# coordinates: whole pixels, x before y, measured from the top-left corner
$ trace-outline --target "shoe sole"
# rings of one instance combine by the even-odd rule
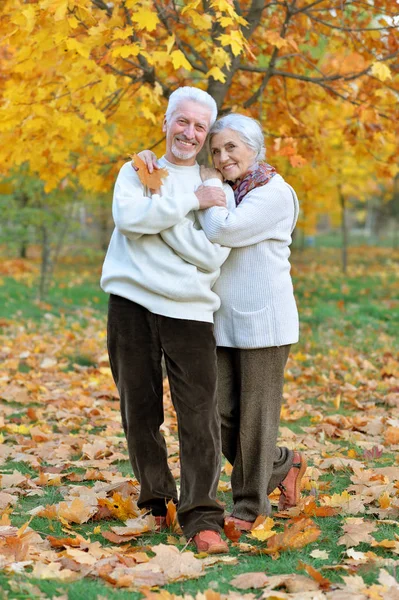
[[[206,549],[201,549],[197,547],[197,553],[206,552],[204,553],[211,554],[219,554],[228,553],[229,551],[228,546],[222,545],[212,545],[212,546],[205,550]]]

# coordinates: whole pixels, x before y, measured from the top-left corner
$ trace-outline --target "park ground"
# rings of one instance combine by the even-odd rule
[[[237,538],[235,531],[229,531],[231,553],[216,560],[202,555],[194,556],[179,531],[170,505],[168,532],[154,532],[150,518],[139,514],[136,504],[137,490],[128,460],[120,420],[118,402],[106,354],[106,297],[98,287],[101,259],[72,256],[60,262],[47,300],[35,301],[39,267],[35,260],[3,260],[0,273],[0,359],[3,365],[0,377],[0,598],[6,600],[31,598],[81,600],[155,598],[161,600],[196,597],[200,600],[274,598],[353,600],[399,598],[397,571],[399,548],[399,355],[398,250],[379,247],[350,248],[348,273],[342,274],[338,248],[310,248],[292,253],[293,275],[301,322],[301,341],[293,347],[287,368],[279,442],[307,454],[308,464],[301,505],[287,513],[277,513],[278,494],[272,495],[273,513],[269,519],[261,518],[254,533]],[[165,381],[165,433],[172,472],[178,480],[179,466],[176,421]],[[219,486],[219,501],[231,508],[230,465],[225,464]]]

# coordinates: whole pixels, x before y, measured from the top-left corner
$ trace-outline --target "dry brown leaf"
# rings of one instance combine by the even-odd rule
[[[249,572],[247,573],[243,573],[235,577],[230,581],[230,585],[231,585],[240,589],[251,589],[249,588],[258,589],[264,587],[268,583],[268,579],[265,573],[259,572]]]
[[[102,533],[102,537],[113,543],[122,544],[122,543],[126,543],[132,540],[135,540],[137,536],[129,534],[125,535],[119,535],[111,531],[103,531]]]
[[[48,540],[53,548],[79,547],[85,544],[84,538],[78,535],[74,538],[69,537],[67,538],[58,538],[48,535],[46,539]]]
[[[369,535],[378,528],[375,523],[364,521],[364,518],[348,518],[343,528],[344,534],[338,541],[338,545],[346,545],[346,547],[354,547],[361,543],[371,543],[375,540]]]
[[[68,522],[81,524],[86,522],[93,516],[96,511],[96,507],[90,505],[86,505],[80,498],[76,498],[70,503],[62,502],[57,505],[57,514],[58,518],[63,519]]]
[[[229,521],[224,523],[224,532],[227,538],[231,540],[233,542],[238,542],[242,534],[242,532],[236,525],[233,521]]]
[[[298,567],[307,571],[311,578],[316,581],[320,589],[327,590],[331,588],[331,583],[328,579],[323,577],[321,573],[313,567],[299,560]]]
[[[167,178],[168,172],[166,168],[158,169],[154,169],[153,173],[149,173],[146,164],[137,154],[129,155],[132,160],[132,164],[133,164],[140,180],[143,185],[153,190],[157,190],[161,187],[163,179]]]
[[[158,566],[167,577],[169,582],[185,579],[196,578],[204,573],[204,567],[202,561],[196,558],[191,551],[181,553],[176,547],[160,544],[152,548],[156,556],[149,561],[149,567]]]
[[[269,539],[267,543],[267,548],[261,551],[273,554],[288,549],[296,549],[301,548],[317,540],[320,535],[321,531],[311,519],[305,518],[292,523],[288,523],[285,527],[283,532],[277,534]]]
[[[151,515],[145,515],[132,519],[128,519],[125,523],[126,527],[116,526],[112,526],[110,529],[115,533],[122,536],[131,535],[140,535],[144,533],[156,529],[156,523],[155,518]]]

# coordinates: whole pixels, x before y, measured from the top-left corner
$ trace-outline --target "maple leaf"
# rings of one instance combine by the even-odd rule
[[[137,502],[130,496],[124,498],[120,493],[116,492],[109,498],[98,498],[98,506],[108,509],[109,515],[117,518],[122,521],[125,521],[130,518],[139,516],[141,512],[137,505]]]
[[[257,524],[256,523],[258,520],[255,522],[250,532],[250,536],[260,541],[264,541],[269,538],[276,534],[276,532],[271,530],[275,524],[274,520],[270,517],[266,517],[261,523]]]
[[[383,448],[375,445],[370,449],[366,449],[364,450],[363,455],[366,461],[376,460],[377,459],[381,457],[383,453]]]
[[[286,525],[283,532],[277,534],[269,539],[267,543],[267,548],[262,550],[262,552],[274,554],[287,549],[296,549],[301,548],[315,541],[320,535],[321,531],[311,519],[305,518]]]
[[[234,522],[235,521],[229,521],[224,523],[224,532],[227,538],[234,542],[238,542],[242,534],[242,531],[238,528]]]
[[[390,70],[388,66],[385,64],[381,62],[374,62],[371,67],[371,71],[373,75],[379,79],[379,80],[384,82],[388,79],[392,79],[392,75]]]
[[[76,498],[70,503],[62,502],[58,504],[57,509],[57,516],[59,519],[63,519],[68,522],[81,524],[86,522],[93,516],[96,511],[96,508],[90,505],[86,505],[81,499]]]
[[[172,58],[173,65],[176,70],[180,68],[181,67],[187,70],[187,71],[191,71],[192,67],[181,50],[174,50],[170,55],[171,60]]]
[[[168,175],[168,171],[165,169],[154,169],[153,173],[149,173],[146,164],[137,154],[132,154],[134,155],[129,155],[135,168],[142,184],[147,187],[154,190],[158,190],[162,184],[162,180]]]
[[[361,543],[369,543],[373,542],[373,538],[370,535],[377,527],[375,523],[365,522],[363,518],[348,518],[347,521],[343,527],[344,535],[339,538],[338,543],[340,545],[345,545],[348,547],[356,546]]]

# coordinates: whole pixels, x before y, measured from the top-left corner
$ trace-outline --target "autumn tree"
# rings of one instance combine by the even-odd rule
[[[221,113],[239,110],[260,119],[268,137],[269,159],[296,186],[307,216],[304,225],[311,230],[315,221],[316,204],[321,212],[330,210],[331,189],[337,186],[337,166],[349,148],[353,164],[373,177],[393,178],[397,170],[395,156],[399,122],[397,113],[399,44],[392,0],[344,0],[251,0],[195,0],[187,2],[151,0],[116,0],[111,3],[100,0],[3,0],[0,26],[2,40],[0,75],[0,129],[3,142],[0,149],[0,168],[2,173],[27,161],[31,171],[44,181],[48,192],[62,181],[99,193],[111,188],[118,168],[129,152],[152,146],[162,153],[162,137],[159,127],[169,94],[179,85],[196,85],[208,90],[216,100]],[[330,139],[338,131],[341,142],[334,145]]]

